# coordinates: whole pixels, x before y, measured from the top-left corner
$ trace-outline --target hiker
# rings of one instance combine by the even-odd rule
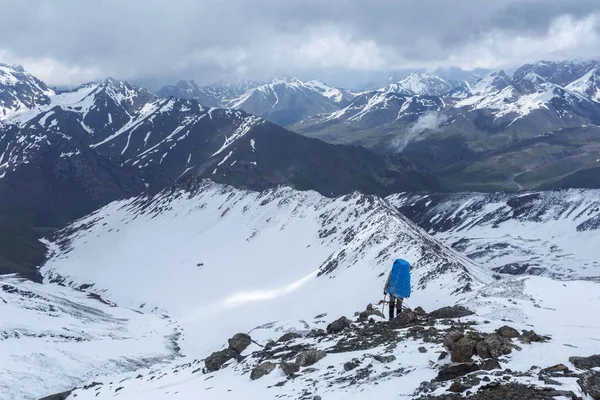
[[[384,296],[390,295],[389,306],[389,320],[391,320],[401,314],[404,297],[405,298],[410,296],[410,273],[414,267],[403,259],[396,259],[388,276],[384,286]],[[394,314],[394,310],[396,310],[395,316]]]

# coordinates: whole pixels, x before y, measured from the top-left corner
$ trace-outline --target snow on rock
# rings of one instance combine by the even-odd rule
[[[91,295],[83,291],[51,284],[43,285],[9,275],[2,275],[0,279],[0,372],[0,399],[13,400],[40,398],[49,394],[71,389],[99,376],[121,373],[173,360],[177,355],[176,340],[179,335],[176,325],[166,317],[154,314],[145,314],[116,306],[95,295]]]

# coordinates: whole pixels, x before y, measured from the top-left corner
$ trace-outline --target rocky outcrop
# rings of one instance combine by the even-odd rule
[[[450,352],[452,362],[467,362],[471,361],[472,357],[476,355],[484,359],[497,358],[503,355],[510,354],[514,346],[509,339],[503,337],[496,333],[487,334],[476,332],[471,332],[464,334],[459,331],[453,331],[448,334],[444,340],[444,344]]]
[[[318,350],[307,350],[309,351],[304,351],[299,354],[296,358],[296,362],[299,366],[304,367],[312,365],[324,358],[328,354],[324,351]]]
[[[496,333],[501,336],[508,339],[511,339],[519,337],[519,332],[515,329],[506,325],[502,327],[497,329]]]
[[[250,336],[244,333],[238,333],[228,340],[229,349],[233,350],[238,353],[242,353],[251,343],[252,341]]]
[[[226,363],[238,355],[235,351],[228,348],[220,351],[214,352],[205,360],[205,366],[206,372],[211,372],[218,371]]]
[[[277,341],[277,343],[286,343],[292,340],[303,337],[299,334],[295,332],[288,332],[280,337]]]
[[[344,316],[333,322],[328,325],[326,330],[328,334],[333,334],[341,332],[352,324],[352,321]]]
[[[598,355],[594,355],[587,357],[570,357],[569,360],[575,367],[579,369],[583,369],[600,368],[600,354],[596,354]]]
[[[253,342],[249,335],[242,333],[238,333],[228,340],[228,348],[220,351],[213,352],[209,357],[205,359],[205,368],[206,372],[213,372],[218,370],[231,359],[238,358],[243,351]]]
[[[600,372],[594,371],[590,371],[582,376],[582,377],[576,381],[579,385],[583,393],[595,400],[600,400]]]
[[[444,307],[434,311],[429,314],[432,317],[437,319],[452,318],[460,318],[472,315],[475,313],[462,306],[453,306],[451,307]]]
[[[255,380],[260,378],[272,372],[277,366],[277,364],[270,362],[267,361],[260,364],[251,371],[250,378],[251,380]]]
[[[293,375],[299,371],[300,367],[300,365],[294,362],[289,362],[283,361],[279,364],[284,373],[288,376],[289,376]]]

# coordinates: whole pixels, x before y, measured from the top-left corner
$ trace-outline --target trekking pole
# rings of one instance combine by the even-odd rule
[[[384,314],[384,309],[386,302],[387,295],[388,294],[384,295],[384,298],[382,304],[382,308],[381,313]]]

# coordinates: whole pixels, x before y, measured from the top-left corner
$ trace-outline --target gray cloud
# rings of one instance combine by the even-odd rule
[[[379,76],[380,71],[416,68],[430,69],[454,67],[467,68],[509,68],[538,59],[584,58],[595,57],[600,44],[600,2],[596,0],[427,0],[380,0],[376,1],[348,0],[222,0],[216,1],[194,0],[60,0],[54,1],[34,0],[24,1],[0,0],[0,60],[22,64],[52,84],[73,84],[110,75],[122,79],[163,83],[191,77],[204,84],[226,76],[239,76],[261,80],[276,74],[293,74],[303,77],[334,76],[331,71],[339,71],[339,78]]]

